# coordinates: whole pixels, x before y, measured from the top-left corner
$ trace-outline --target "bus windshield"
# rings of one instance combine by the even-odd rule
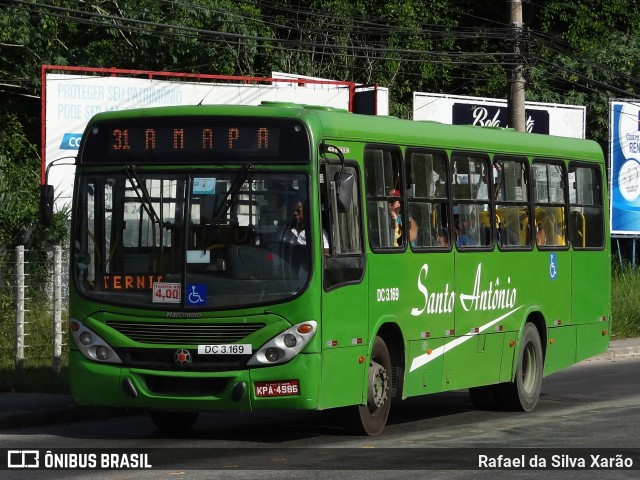
[[[229,308],[270,303],[286,299],[298,293],[306,284],[310,273],[309,224],[299,219],[309,219],[307,175],[287,173],[253,173],[249,169],[200,173],[178,173],[137,171],[132,165],[111,173],[83,173],[78,178],[74,235],[74,281],[83,295],[105,303],[168,309]]]

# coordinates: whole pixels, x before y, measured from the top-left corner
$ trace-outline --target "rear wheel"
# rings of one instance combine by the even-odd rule
[[[540,336],[534,324],[528,323],[525,327],[522,338],[515,378],[513,382],[501,384],[500,389],[499,400],[504,407],[509,410],[530,411],[536,407],[541,390],[543,370],[543,356]]]
[[[367,390],[367,404],[348,407],[344,410],[344,426],[349,432],[362,435],[377,435],[383,430],[388,418],[391,402],[391,391],[392,384],[390,355],[383,339],[376,336],[372,350],[369,366]]]
[[[162,431],[169,433],[182,433],[188,431],[194,425],[198,418],[199,414],[198,412],[179,412],[157,411],[150,411],[149,413],[152,420],[156,427]]]

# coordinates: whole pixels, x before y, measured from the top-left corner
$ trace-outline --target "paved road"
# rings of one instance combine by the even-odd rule
[[[164,478],[178,476],[193,478],[377,478],[488,478],[540,478],[553,474],[555,478],[637,478],[639,470],[517,470],[477,470],[479,454],[517,456],[513,448],[523,448],[528,462],[535,453],[550,459],[552,455],[567,455],[569,460],[584,456],[590,467],[590,454],[607,455],[623,454],[640,468],[640,379],[640,357],[601,359],[582,363],[545,379],[539,407],[531,413],[481,412],[473,408],[465,392],[452,392],[411,400],[395,409],[383,434],[374,438],[347,436],[330,416],[318,415],[248,417],[244,415],[205,414],[190,434],[174,437],[159,434],[145,416],[121,417],[4,430],[0,436],[0,449],[46,449],[69,448],[65,452],[85,452],[108,453],[113,449],[136,453],[150,452],[150,461],[163,470],[141,471],[77,471],[31,471],[28,478]],[[24,473],[11,470],[6,478],[17,478]],[[543,447],[550,450],[532,450]]]

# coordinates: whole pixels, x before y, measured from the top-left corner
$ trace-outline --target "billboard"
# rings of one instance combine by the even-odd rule
[[[221,82],[225,77],[217,76],[218,81],[208,81],[208,76],[187,75],[164,73],[162,78],[136,78],[143,72],[127,71],[122,74],[112,69],[94,71],[105,75],[45,72],[43,66],[43,170],[53,161],[66,158],[68,162],[64,162],[49,171],[48,183],[55,187],[57,208],[70,202],[73,189],[74,166],[70,164],[76,156],[83,131],[90,118],[98,112],[146,107],[222,104],[259,105],[262,101],[278,101],[327,106],[349,110],[354,85],[350,82],[325,81],[279,82],[265,83],[271,79],[247,78],[243,84],[237,77],[228,77],[238,83]],[[65,67],[50,67],[58,72]],[[95,70],[83,69],[89,73]]]
[[[508,105],[506,100],[491,98],[460,96],[414,92],[413,101],[413,120],[427,120],[456,125],[473,125],[493,127],[508,127]],[[586,107],[582,106],[543,103],[537,102],[525,102],[526,132],[577,138],[585,138]]]
[[[389,116],[389,93],[388,88],[377,85],[359,85],[355,85],[352,111],[355,113],[374,115]],[[289,85],[294,85],[302,80],[312,80],[322,82],[327,82],[327,79],[273,71],[271,75],[273,79],[290,80]],[[321,88],[336,88],[329,83],[323,83],[318,85]]]
[[[640,102],[628,100],[611,100],[610,105],[610,153],[609,157],[610,165],[610,188],[611,234],[621,236],[630,235],[637,236],[640,232]]]

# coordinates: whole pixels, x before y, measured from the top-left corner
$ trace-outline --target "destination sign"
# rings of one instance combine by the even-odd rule
[[[80,164],[139,164],[174,163],[187,164],[243,162],[258,163],[300,163],[309,161],[309,145],[306,130],[299,121],[284,119],[232,117],[205,117],[178,116],[174,117],[150,117],[113,119],[91,123],[83,136],[83,143],[80,148]]]

